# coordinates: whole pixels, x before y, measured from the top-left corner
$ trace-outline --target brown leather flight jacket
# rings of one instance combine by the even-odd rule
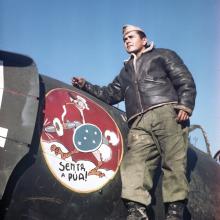
[[[109,104],[113,105],[125,99],[125,104],[128,121],[151,108],[169,103],[177,103],[177,108],[184,110],[191,114],[194,108],[196,93],[196,87],[191,74],[186,66],[178,55],[173,51],[166,49],[154,49],[152,51],[144,53],[136,60],[136,65],[134,62],[134,57],[125,63],[119,75],[107,86],[99,87],[101,86],[93,85],[86,81],[82,89],[87,92]]]

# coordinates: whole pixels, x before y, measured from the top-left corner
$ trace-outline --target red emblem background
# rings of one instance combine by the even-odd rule
[[[116,134],[119,141],[117,145],[113,146],[110,142],[108,145],[111,149],[112,153],[112,157],[110,161],[104,162],[100,168],[108,170],[117,171],[118,168],[121,162],[123,151],[123,142],[121,134],[115,122],[109,114],[99,105],[87,97],[81,94],[71,90],[65,89],[54,89],[49,92],[46,97],[45,104],[45,122],[48,122],[43,126],[48,126],[52,125],[54,118],[58,118],[62,123],[62,115],[64,114],[64,110],[63,105],[66,109],[66,113],[64,117],[65,123],[68,119],[69,122],[77,121],[83,124],[83,120],[79,110],[71,101],[71,97],[75,97],[79,96],[85,99],[89,110],[85,109],[83,110],[85,122],[86,123],[94,124],[102,131],[102,136],[107,129]],[[64,132],[62,136],[58,136],[56,132],[50,133],[49,137],[44,129],[41,137],[42,141],[49,142],[58,142],[64,145],[66,149],[70,152],[76,149],[73,143],[72,139],[74,132],[74,128],[72,129],[64,129]],[[73,161],[76,162],[80,160],[90,161],[96,165],[98,164],[97,160],[92,153],[77,152],[71,156]]]

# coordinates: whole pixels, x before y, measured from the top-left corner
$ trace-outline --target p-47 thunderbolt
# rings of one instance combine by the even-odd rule
[[[5,51],[0,51],[0,219],[6,220],[122,220],[126,218],[126,210],[120,198],[121,189],[120,166],[123,156],[126,152],[126,136],[128,129],[124,112],[114,107],[108,105],[86,93],[62,82],[43,75],[39,74],[35,63],[32,59],[26,56]],[[220,166],[211,156],[202,152],[189,143],[188,154],[187,175],[190,185],[189,201],[184,215],[186,220],[220,220]],[[153,190],[155,196],[152,203],[151,219],[160,220],[164,219],[164,210],[161,195],[161,171],[158,167]]]

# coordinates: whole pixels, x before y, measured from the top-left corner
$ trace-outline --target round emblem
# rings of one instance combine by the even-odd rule
[[[89,98],[71,90],[61,88],[52,90],[46,95],[45,108],[45,118],[43,126],[43,130],[41,136],[41,145],[46,162],[50,170],[57,180],[70,189],[76,192],[85,193],[96,191],[100,189],[111,180],[113,179],[118,170],[123,154],[123,141],[120,131],[112,117],[99,105]]]
[[[97,126],[90,124],[86,124],[88,123],[80,125],[76,130],[73,136],[73,141],[76,148],[78,150],[82,152],[92,152],[98,149],[100,146],[102,142],[102,134],[100,130]]]

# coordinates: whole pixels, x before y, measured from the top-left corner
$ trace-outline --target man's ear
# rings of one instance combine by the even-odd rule
[[[147,45],[147,38],[145,36],[143,39],[142,37],[142,42],[144,46]]]

